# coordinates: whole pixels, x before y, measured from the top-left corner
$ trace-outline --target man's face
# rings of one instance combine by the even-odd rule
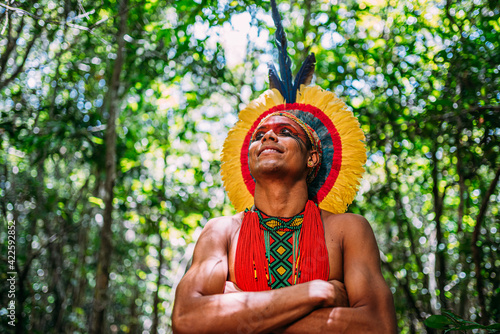
[[[259,126],[254,133],[252,137],[252,141],[249,150],[249,165],[252,175],[257,179],[261,175],[278,172],[282,172],[299,177],[305,177],[307,174],[307,161],[309,153],[306,147],[308,138],[303,129],[294,121],[284,116],[272,116]]]

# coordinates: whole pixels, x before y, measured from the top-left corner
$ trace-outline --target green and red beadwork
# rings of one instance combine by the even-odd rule
[[[296,284],[300,275],[298,268],[298,260],[300,252],[299,247],[299,242],[300,232],[304,217],[304,211],[292,217],[275,217],[269,216],[257,209],[255,211],[259,218],[260,227],[264,236],[265,249],[268,266],[268,275],[266,275],[268,282],[268,286],[272,289],[277,289]]]

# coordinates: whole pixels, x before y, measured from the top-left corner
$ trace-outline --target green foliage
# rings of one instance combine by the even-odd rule
[[[368,159],[365,177],[351,212],[362,214],[373,224],[382,254],[382,270],[394,295],[400,333],[434,333],[427,320],[456,326],[476,321],[483,327],[500,320],[499,202],[498,194],[500,117],[500,6],[493,1],[329,1],[279,1],[295,65],[310,52],[317,54],[316,83],[337,93],[351,106],[367,136]],[[108,332],[135,333],[163,328],[169,331],[174,289],[190,263],[193,245],[203,225],[212,217],[234,213],[224,194],[219,174],[219,153],[226,134],[235,121],[238,110],[266,89],[266,65],[273,52],[268,31],[273,32],[267,1],[211,1],[131,0],[128,5],[123,67],[118,94],[113,101],[118,103],[116,177],[113,198],[112,252],[105,324]],[[25,0],[0,5],[0,255],[6,257],[7,221],[16,221],[17,301],[18,330],[36,333],[87,333],[96,288],[97,262],[105,204],[106,130],[108,124],[111,84],[118,51],[120,13],[117,1]],[[450,309],[461,318],[452,318],[440,310]],[[6,318],[1,317],[0,331],[7,327]],[[0,273],[6,273],[5,261],[0,261]]]
[[[476,322],[470,321],[465,320],[456,315],[451,312],[447,311],[443,311],[443,315],[432,315],[425,320],[425,325],[431,328],[443,330],[445,334],[446,333],[457,330],[458,331],[466,331],[476,329],[483,329],[490,333],[496,333],[500,332],[500,324],[498,323],[493,324],[489,325],[482,325]]]

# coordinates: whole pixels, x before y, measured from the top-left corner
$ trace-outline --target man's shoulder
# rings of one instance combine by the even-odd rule
[[[370,223],[361,215],[350,213],[335,214],[324,210],[321,210],[321,215],[325,228],[329,230],[341,231],[342,234],[352,235],[368,233],[373,233]]]
[[[369,222],[363,216],[358,214],[348,213],[335,214],[325,210],[321,210],[321,217],[324,223],[329,224],[354,225],[354,227],[359,226],[357,227],[369,226]]]
[[[231,216],[222,216],[213,218],[209,220],[206,224],[203,229],[205,233],[210,232],[230,233],[236,229],[240,227],[243,217],[243,213],[238,213]]]
[[[208,227],[223,226],[237,224],[241,224],[244,215],[243,212],[239,212],[234,215],[230,216],[221,216],[210,219],[205,226],[205,228]]]
[[[210,219],[205,225],[198,240],[198,244],[204,245],[208,242],[212,248],[216,245],[220,245],[221,250],[226,248],[230,241],[234,233],[239,227],[241,223],[243,215],[241,214],[236,214],[232,216],[222,216]]]
[[[362,216],[357,214],[347,213],[340,214],[326,213],[326,214],[322,212],[322,216],[324,223],[326,240],[338,240],[344,252],[348,250],[359,249],[363,249],[367,245],[374,245],[373,251],[376,251],[376,242],[373,230],[367,219]]]

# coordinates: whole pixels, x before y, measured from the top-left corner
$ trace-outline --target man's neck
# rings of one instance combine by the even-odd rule
[[[286,184],[281,180],[266,180],[266,182],[256,182],[254,201],[256,207],[263,212],[271,216],[284,217],[291,217],[299,213],[304,209],[308,199],[307,184],[305,180],[300,181],[293,184]]]

